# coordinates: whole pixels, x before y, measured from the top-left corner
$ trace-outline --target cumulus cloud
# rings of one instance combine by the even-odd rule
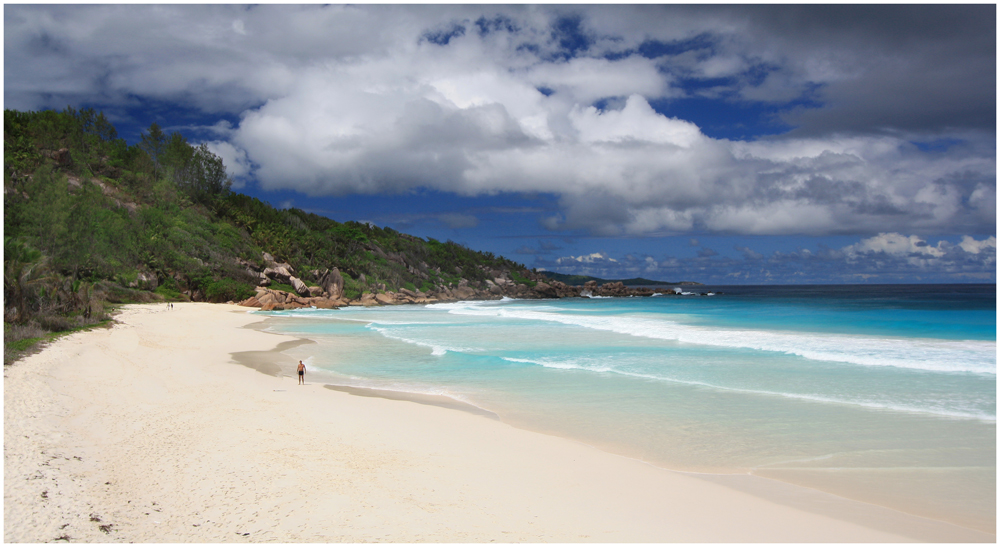
[[[996,224],[995,119],[995,6],[974,6],[66,6],[11,5],[5,9],[5,102],[12,108],[62,107],[69,102],[122,105],[141,97],[181,103],[204,112],[239,114],[238,125],[216,125],[213,146],[238,181],[253,180],[264,190],[293,189],[310,196],[397,193],[423,188],[465,195],[545,192],[559,197],[560,212],[538,219],[544,229],[608,235],[665,235],[693,231],[728,234],[992,233]],[[745,105],[773,104],[785,120],[798,126],[792,133],[748,142],[710,138],[695,123],[659,112],[651,105],[698,95]],[[448,226],[473,227],[471,218],[441,218]],[[952,143],[939,150],[920,145],[929,139]]]
[[[633,141],[688,148],[698,143],[703,137],[697,126],[693,123],[658,115],[641,95],[634,94],[629,96],[622,110],[603,112],[592,106],[582,109],[577,105],[568,115],[569,120],[579,133],[581,141],[585,143],[623,143]]]
[[[914,254],[941,257],[947,251],[941,246],[948,246],[947,242],[943,241],[939,242],[937,246],[930,246],[924,239],[914,235],[908,237],[897,233],[881,233],[874,237],[863,239],[859,243],[846,247],[842,250],[851,256],[869,253],[884,253],[890,255],[902,256]],[[977,242],[967,235],[969,242],[966,246],[978,250],[985,242]]]
[[[604,263],[605,262],[612,263],[617,262],[617,259],[609,258],[604,252],[597,252],[586,255],[561,257],[561,258],[556,259],[556,263],[563,264],[571,264],[575,262],[583,264]]]
[[[239,188],[243,186],[246,178],[251,173],[251,166],[245,150],[239,149],[228,142],[222,141],[211,141],[206,143],[209,150],[221,158],[226,166],[227,172],[233,180],[233,186]]]
[[[995,163],[991,153],[967,148],[944,157],[931,156],[899,137],[877,135],[733,142],[706,137],[695,124],[660,114],[650,106],[647,97],[670,95],[669,78],[657,78],[649,60],[633,54],[620,61],[577,59],[559,65],[532,59],[475,34],[466,32],[444,46],[428,42],[363,63],[335,63],[304,73],[298,88],[247,113],[232,138],[260,166],[255,175],[265,188],[292,188],[311,194],[401,192],[418,186],[470,195],[508,191],[542,191],[561,195],[562,213],[541,221],[550,230],[585,230],[598,235],[676,233],[699,228],[718,233],[787,234],[859,233],[892,229],[980,230],[996,221],[988,196],[995,195]],[[599,109],[590,102],[604,95],[624,97]]]
[[[996,244],[996,237],[992,236],[979,242],[967,234],[958,245],[967,253],[976,255],[982,253],[991,251],[995,254]]]
[[[898,233],[883,233],[837,249],[822,247],[814,251],[806,248],[791,252],[775,251],[768,256],[746,246],[735,246],[741,257],[726,257],[714,252],[699,252],[697,256],[685,258],[627,254],[617,259],[601,253],[552,259],[536,256],[534,264],[541,269],[563,273],[589,275],[609,279],[621,279],[639,276],[662,281],[697,281],[709,284],[772,283],[829,283],[960,282],[996,282],[996,237],[990,236],[978,240],[966,234],[957,245],[942,239],[933,244],[916,235],[905,236]]]

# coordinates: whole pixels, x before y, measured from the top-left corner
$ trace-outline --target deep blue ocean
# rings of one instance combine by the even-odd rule
[[[751,473],[958,524],[996,532],[996,285],[842,285],[830,286],[684,286],[679,296],[466,302],[420,306],[269,312],[269,330],[317,341],[288,351],[291,363],[304,358],[315,382],[449,396],[492,412],[514,426],[567,437],[671,469],[703,473]]]

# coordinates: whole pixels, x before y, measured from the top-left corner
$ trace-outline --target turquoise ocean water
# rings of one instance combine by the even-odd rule
[[[891,286],[744,286],[683,288],[715,295],[469,302],[417,306],[269,312],[268,330],[305,337],[318,342],[287,351],[291,360],[304,359],[315,382],[449,396],[493,412],[511,425],[567,437],[671,469],[703,473],[749,473],[995,533],[996,487],[996,285]]]

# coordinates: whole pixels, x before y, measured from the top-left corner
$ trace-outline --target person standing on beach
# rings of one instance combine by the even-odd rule
[[[300,359],[297,369],[299,381],[299,385],[304,385],[304,381],[305,367],[302,361]]]

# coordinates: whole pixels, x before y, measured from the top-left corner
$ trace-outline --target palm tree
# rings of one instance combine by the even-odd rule
[[[47,258],[39,251],[30,247],[25,241],[8,237],[4,237],[4,289],[5,307],[4,311],[5,319],[11,316],[14,323],[24,324],[29,318],[30,309],[40,305],[40,289],[52,278],[47,271]]]

